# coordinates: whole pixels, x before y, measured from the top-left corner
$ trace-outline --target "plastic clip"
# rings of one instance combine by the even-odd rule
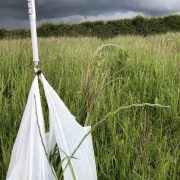
[[[41,71],[36,65],[34,68],[35,74],[39,77],[41,75]]]

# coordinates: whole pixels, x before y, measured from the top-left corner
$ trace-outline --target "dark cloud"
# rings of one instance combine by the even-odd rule
[[[43,22],[47,20],[56,22],[61,21],[74,22],[78,22],[84,19],[90,19],[94,20],[102,18],[103,19],[117,18],[126,17],[122,15],[127,13],[127,17],[130,17],[137,13],[141,13],[145,15],[152,16],[158,16],[165,15],[173,13],[177,13],[180,12],[180,0],[36,0],[37,18],[39,22]],[[27,8],[27,0],[0,0],[0,26],[4,26],[9,28],[13,28],[24,27],[28,26],[28,20],[27,22],[28,17]]]

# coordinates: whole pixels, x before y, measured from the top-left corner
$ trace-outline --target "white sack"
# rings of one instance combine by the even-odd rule
[[[37,116],[38,118],[39,124],[42,137],[44,142],[45,138],[44,122],[43,118],[41,105],[39,91],[38,83],[38,79],[39,78],[35,77],[29,95],[26,107],[23,116],[19,131],[15,142],[11,156],[11,159],[7,175],[7,180],[54,180],[55,178],[53,174],[47,159],[41,140],[37,123]]]
[[[64,171],[64,180],[74,180],[72,173],[72,168],[74,173],[76,180],[96,180],[97,178],[95,160],[91,134],[88,135],[78,149],[71,160],[71,169],[66,157],[70,157],[79,144],[83,138],[91,129],[91,127],[83,127],[79,124],[77,122],[66,106],[46,80],[42,74],[41,79],[45,93],[49,110],[50,129],[50,133],[45,133],[44,125],[44,121],[43,117],[38,84],[38,79],[36,76],[33,82],[29,95],[28,100],[17,137],[14,145],[11,157],[11,161],[9,167],[7,175],[7,180],[54,180],[55,178],[53,174],[45,153],[41,139],[41,135],[45,145],[46,151],[49,155],[49,152],[54,149],[56,143],[58,144],[61,160],[63,160],[62,167]],[[39,120],[37,125],[37,115]],[[39,132],[38,123],[40,128],[40,134]]]
[[[83,138],[91,129],[91,127],[83,127],[79,124],[77,122],[74,117],[57,94],[49,84],[46,80],[42,74],[41,77],[49,109],[50,123],[50,129],[51,129],[49,137],[55,136],[55,140],[57,143],[59,148],[61,159],[62,160],[68,156],[71,156],[74,151],[80,142]],[[76,152],[71,160],[71,162],[75,176],[77,180],[95,180],[97,179],[95,162],[94,153],[91,134],[86,137],[86,138]],[[69,166],[65,169],[64,177],[65,180],[73,180],[72,172]],[[67,158],[62,165],[64,170],[67,164]],[[51,139],[52,142],[52,138]]]

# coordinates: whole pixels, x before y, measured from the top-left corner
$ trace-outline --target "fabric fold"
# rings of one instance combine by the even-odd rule
[[[7,174],[7,180],[53,180],[55,179],[50,166],[42,143],[42,139],[45,144],[45,136],[44,121],[43,117],[41,104],[38,83],[38,79],[39,78],[35,77],[29,95],[26,107],[24,112],[19,130],[12,150],[10,163],[9,168]],[[40,135],[41,132],[41,137]]]

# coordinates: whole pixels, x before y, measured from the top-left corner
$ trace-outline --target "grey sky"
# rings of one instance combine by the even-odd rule
[[[36,0],[36,7],[38,24],[48,21],[53,22],[62,22],[73,23],[80,22],[86,20],[112,19],[123,18],[130,18],[134,16],[138,13],[140,13],[146,16],[159,16],[171,14],[178,13],[180,12],[180,0]],[[20,28],[24,27],[27,28],[29,27],[28,19],[27,4],[27,0],[0,0],[0,27],[13,28]]]

